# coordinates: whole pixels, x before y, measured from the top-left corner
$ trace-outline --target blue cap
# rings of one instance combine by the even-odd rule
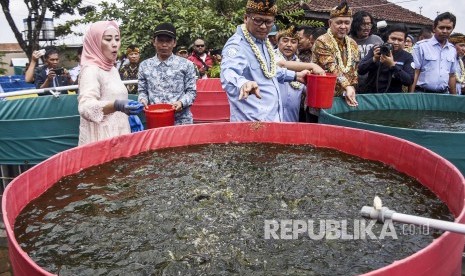
[[[268,35],[268,36],[272,36],[277,34],[278,30],[277,26],[275,25],[277,24],[274,24],[269,34]]]

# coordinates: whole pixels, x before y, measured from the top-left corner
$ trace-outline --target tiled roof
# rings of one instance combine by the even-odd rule
[[[0,52],[23,52],[22,48],[20,47],[18,43],[0,43]]]
[[[355,12],[361,10],[369,12],[377,21],[382,20],[397,22],[409,23],[425,25],[433,25],[433,20],[397,5],[386,0],[350,0],[348,2],[349,6],[353,8]],[[340,4],[341,0],[312,0],[305,3],[310,11],[328,13],[330,9]]]

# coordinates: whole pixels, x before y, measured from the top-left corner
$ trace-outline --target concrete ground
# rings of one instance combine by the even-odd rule
[[[2,222],[0,225],[0,272],[0,276],[8,276],[12,275],[11,269],[8,256],[8,250],[6,242],[6,234],[4,229],[4,225]]]
[[[1,218],[0,220],[0,276],[12,276],[11,267],[9,262],[8,253],[7,240],[6,236],[5,227],[3,222]],[[1,194],[0,196],[0,207],[1,205]],[[1,209],[0,211],[0,216],[1,214]]]

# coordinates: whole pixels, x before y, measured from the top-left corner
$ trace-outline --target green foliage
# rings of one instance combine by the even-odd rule
[[[19,45],[29,58],[31,57],[33,50],[39,49],[39,35],[40,31],[43,27],[43,23],[46,13],[57,19],[62,15],[67,14],[75,15],[76,14],[83,15],[88,12],[93,11],[94,7],[86,5],[85,6],[86,0],[23,0],[23,1],[27,8],[27,13],[24,14],[25,18],[34,23],[36,27],[36,29],[29,28],[28,32],[24,35],[21,31],[23,25],[17,26],[12,16],[10,9],[12,5],[17,5],[19,1],[4,0],[0,0],[0,4],[9,26],[14,34]],[[58,26],[56,36],[66,35],[72,33],[68,23],[62,26]]]
[[[277,24],[280,29],[284,28],[291,24],[297,26],[305,25],[309,26],[318,27],[323,27],[324,25],[323,23],[318,21],[310,20],[305,19],[305,13],[298,1],[292,0],[280,0],[278,3],[278,9]]]
[[[116,2],[101,2],[99,11],[94,10],[86,14],[84,19],[78,22],[87,23],[102,20],[117,20],[120,24],[122,43],[121,52],[130,44],[138,45],[141,49],[141,55],[142,59],[153,56],[154,52],[151,40],[154,28],[159,24],[165,22],[170,22],[174,24],[177,30],[177,45],[190,46],[196,38],[202,38],[208,43],[208,47],[214,49],[221,48],[226,42],[229,37],[233,35],[238,25],[242,23],[247,0],[129,0],[116,0]],[[280,28],[289,23],[300,25],[304,24],[318,26],[319,22],[304,20],[304,11],[291,0],[279,0],[278,8],[294,7],[293,9],[282,13],[277,17]]]
[[[99,11],[93,11],[87,14],[81,22],[92,22],[100,20],[116,20],[120,23],[120,27],[122,38],[122,50],[131,44],[138,45],[141,49],[141,54],[142,58],[146,58],[154,54],[152,43],[152,35],[155,27],[159,24],[165,22],[170,22],[174,24],[177,30],[177,45],[184,45],[188,46],[197,38],[202,38],[207,41],[209,48],[217,48],[222,47],[228,38],[235,32],[236,28],[242,21],[246,0],[212,0],[208,1],[202,0],[146,0],[142,1],[136,0],[117,0],[116,3],[101,2]]]

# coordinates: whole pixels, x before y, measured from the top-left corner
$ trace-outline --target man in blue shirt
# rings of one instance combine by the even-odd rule
[[[275,54],[272,46],[267,37],[275,21],[277,7],[274,0],[248,0],[243,25],[238,26],[236,32],[227,42],[222,50],[221,77],[222,87],[227,92],[230,105],[231,121],[283,121],[283,110],[282,101],[279,89],[279,83],[294,81],[305,82],[305,75],[310,72],[306,70],[297,73],[277,67]],[[257,96],[248,98],[249,94]]]
[[[281,94],[283,109],[283,121],[288,122],[299,122],[299,113],[302,97],[305,92],[305,85],[299,82],[287,82],[285,83],[280,83],[279,87]],[[275,51],[277,61],[283,60],[290,61],[300,61],[296,54],[299,41],[299,33],[298,35],[292,25],[290,28],[282,30],[277,33],[277,43],[278,48]]]
[[[433,23],[434,35],[432,38],[420,41],[416,43],[413,49],[413,54],[415,69],[414,82],[410,88],[410,92],[444,93],[456,94],[456,82],[455,78],[456,66],[456,50],[453,44],[449,43],[448,39],[456,24],[456,17],[448,11],[437,16]]]

